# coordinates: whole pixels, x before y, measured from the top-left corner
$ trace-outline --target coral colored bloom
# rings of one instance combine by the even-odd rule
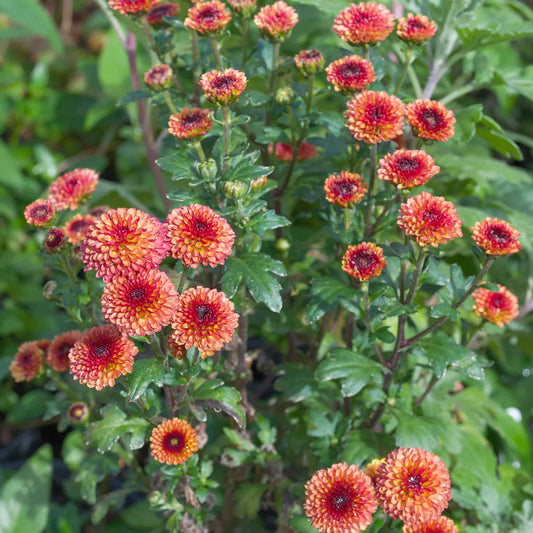
[[[132,208],[120,208],[109,210],[92,224],[85,240],[82,245],[82,260],[86,265],[85,270],[96,270],[96,277],[103,277],[103,282],[109,282],[112,278],[125,272],[130,274],[144,272],[158,267],[168,251],[168,242],[166,236],[166,228],[155,218],[142,211]]]
[[[324,58],[321,52],[315,49],[311,49],[309,50],[303,50],[298,54],[294,56],[294,59],[296,66],[301,73],[305,76],[313,75],[314,74],[321,70],[324,64]]]
[[[473,308],[476,314],[482,318],[500,327],[514,320],[518,315],[518,298],[504,286],[498,284],[499,292],[491,291],[482,287],[476,289],[472,295],[475,303]]]
[[[430,245],[435,247],[456,237],[462,237],[461,227],[462,223],[452,202],[445,201],[444,197],[436,197],[425,191],[408,199],[406,203],[401,205],[399,212],[398,225],[406,234],[414,237],[419,245],[423,247]]]
[[[159,64],[154,66],[144,74],[144,81],[147,86],[154,91],[163,91],[167,89],[171,86],[173,73],[171,68],[167,65],[163,64]]]
[[[522,248],[518,240],[520,232],[513,227],[509,222],[495,218],[488,218],[480,222],[478,222],[471,228],[473,241],[489,255],[507,255],[516,253]]]
[[[200,264],[212,266],[223,264],[232,251],[235,234],[228,222],[209,207],[198,204],[194,204],[173,209],[167,217],[167,224],[168,238],[170,242],[170,253],[175,259],[179,259],[188,267],[196,268]]]
[[[72,210],[77,209],[82,201],[86,200],[94,191],[98,182],[99,173],[87,168],[79,168],[62,175],[50,184],[48,199],[54,204],[56,210],[63,210],[68,208]]]
[[[212,352],[221,350],[224,344],[230,341],[237,326],[239,315],[235,313],[233,303],[221,292],[203,287],[197,287],[186,290],[179,298],[178,308],[173,320],[172,326],[174,330],[171,334],[172,341],[183,345],[188,349],[195,346],[204,352]]]
[[[363,178],[358,174],[346,171],[342,171],[337,175],[331,175],[325,180],[324,187],[326,194],[326,200],[332,203],[345,207],[351,206],[358,202],[363,198],[367,191],[367,185],[363,182]]]
[[[387,264],[383,254],[383,249],[372,243],[364,242],[357,245],[350,245],[343,257],[342,262],[342,270],[362,282],[380,275],[382,270]]]
[[[115,379],[132,371],[133,361],[134,356],[138,354],[138,349],[132,341],[124,335],[113,325],[104,325],[90,329],[84,333],[69,352],[69,367],[74,379],[87,386],[99,390],[107,386],[114,387]]]
[[[169,324],[176,310],[178,299],[177,291],[168,276],[164,272],[155,269],[137,275],[125,273],[105,285],[102,296],[102,313],[106,321],[114,325],[126,335],[146,336],[161,330],[165,326]]]
[[[110,8],[120,13],[125,15],[130,14],[143,13],[150,10],[154,6],[158,4],[161,0],[109,0],[108,3]]]
[[[375,72],[371,62],[357,55],[350,55],[339,59],[331,63],[326,69],[327,77],[327,81],[333,84],[335,91],[349,93],[357,90],[361,90],[368,85],[376,80]]]
[[[271,5],[264,6],[254,17],[254,22],[261,32],[264,37],[269,40],[274,42],[283,40],[291,31],[293,27],[297,24],[299,19],[296,11],[282,0],[280,0]]]
[[[256,0],[228,0],[227,2],[229,6],[232,10],[246,18],[250,16],[255,9],[256,4]]]
[[[158,462],[173,465],[185,463],[199,448],[199,440],[196,432],[187,421],[177,418],[163,421],[152,432],[150,439],[150,449],[153,456]]]
[[[44,351],[39,345],[39,341],[29,341],[21,344],[18,349],[13,361],[11,363],[9,368],[15,382],[31,381],[35,377],[42,372],[43,366],[43,359]]]
[[[43,247],[46,253],[51,254],[55,254],[60,252],[65,246],[67,242],[67,237],[64,231],[60,228],[52,227],[47,234],[43,242]]]
[[[393,31],[395,23],[393,14],[383,5],[373,2],[362,2],[357,5],[352,4],[337,15],[332,28],[341,39],[353,45],[359,46],[366,44],[373,44],[382,41]]]
[[[393,183],[399,189],[408,189],[425,184],[430,179],[440,171],[440,167],[435,164],[434,159],[428,154],[422,150],[397,150],[391,154],[387,154],[384,158],[379,161],[378,175],[379,179]]]
[[[207,100],[219,105],[225,106],[237,100],[241,93],[245,90],[247,82],[246,75],[242,72],[232,68],[228,68],[222,72],[215,70],[205,73],[201,77],[199,83]]]
[[[385,460],[386,459],[382,458],[380,459],[374,459],[366,466],[365,471],[366,475],[372,480],[374,480],[377,474],[379,467]]]
[[[185,107],[170,117],[168,132],[174,136],[184,140],[201,138],[209,132],[213,126],[213,122],[210,117],[211,111],[206,109],[192,108]]]
[[[146,15],[146,19],[149,25],[159,28],[165,26],[166,24],[164,20],[165,17],[177,17],[180,8],[178,4],[171,2],[166,2],[152,7]]]
[[[312,526],[324,533],[359,533],[372,523],[372,515],[376,510],[378,505],[374,489],[370,478],[355,465],[348,466],[346,462],[334,464],[328,469],[317,471],[306,484],[306,497],[304,508],[306,515],[312,522]]]
[[[231,20],[231,15],[225,8],[224,4],[218,0],[213,0],[196,4],[189,9],[187,17],[184,22],[185,26],[201,34],[216,34],[221,32]]]
[[[80,339],[81,335],[80,331],[74,330],[58,335],[53,339],[47,350],[46,362],[55,370],[61,372],[68,370],[69,366],[69,353],[76,342]]]
[[[419,15],[414,15],[410,13],[405,17],[399,18],[396,32],[400,39],[411,44],[418,45],[433,37],[437,30],[435,22],[429,20],[427,16]]]
[[[346,127],[357,140],[372,144],[391,140],[402,134],[402,129],[406,112],[405,106],[400,99],[383,91],[363,91],[347,102],[348,109],[343,116],[347,121]]]
[[[277,160],[284,162],[289,162],[292,160],[294,152],[293,148],[290,144],[284,143],[276,143],[274,152]],[[318,155],[318,151],[315,146],[303,141],[301,144],[297,154],[296,161],[302,161],[312,159]],[[269,152],[272,153],[273,149],[273,145],[269,145]]]
[[[384,463],[379,467],[375,481],[376,492],[384,511],[393,518],[403,520],[406,524],[425,522],[437,517],[447,508],[451,496],[449,472],[442,460],[435,454],[419,448],[400,448],[390,453],[385,459]]]
[[[28,224],[38,227],[41,227],[47,224],[53,220],[55,216],[55,208],[52,202],[47,199],[38,199],[27,206],[24,212],[24,216]]]
[[[444,516],[439,516],[438,518],[434,518],[426,522],[415,524],[407,524],[403,526],[402,533],[458,533],[458,528],[451,519]]]
[[[442,103],[432,100],[427,99],[415,101],[407,105],[407,121],[417,136],[424,139],[444,142],[454,136],[455,132],[454,125],[456,121],[453,112],[447,109]]]
[[[96,218],[90,215],[77,214],[65,224],[63,229],[68,238],[69,242],[74,245],[82,242],[85,238],[91,225],[96,221]]]

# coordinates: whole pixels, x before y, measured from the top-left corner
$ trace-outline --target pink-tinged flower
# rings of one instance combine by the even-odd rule
[[[335,464],[327,469],[317,471],[306,484],[306,497],[304,508],[306,515],[312,522],[312,526],[324,533],[358,533],[365,530],[372,522],[372,515],[376,510],[378,505],[374,489],[370,478],[355,465],[348,466],[345,462]]]
[[[471,228],[473,241],[489,255],[508,255],[516,253],[522,248],[518,240],[520,232],[513,227],[509,222],[495,218],[488,218],[477,223]]]
[[[154,66],[144,74],[144,81],[147,86],[154,91],[158,92],[163,91],[167,89],[171,86],[172,82],[173,73],[171,68],[167,65],[163,64],[159,64]]]
[[[438,518],[434,518],[426,522],[415,524],[404,524],[402,531],[404,533],[458,533],[458,528],[451,519],[444,516],[439,516]]]
[[[362,2],[357,5],[352,4],[337,15],[332,28],[341,39],[353,45],[357,46],[376,43],[384,40],[393,30],[395,25],[393,14],[383,5],[373,2]]]
[[[423,43],[434,36],[437,30],[435,22],[429,20],[427,16],[419,15],[414,15],[410,13],[405,17],[399,18],[396,32],[400,39],[411,44],[418,45]]]
[[[383,255],[383,249],[372,243],[364,242],[357,245],[350,245],[343,257],[342,262],[342,270],[361,282],[367,281],[372,278],[379,276],[387,263]]]
[[[165,17],[177,17],[180,8],[178,4],[171,2],[165,2],[152,7],[146,15],[146,19],[149,25],[158,28],[165,26],[166,24],[164,20]]]
[[[294,56],[294,59],[296,66],[303,76],[308,76],[313,75],[317,73],[324,65],[324,58],[321,52],[315,49],[308,50],[303,50],[298,54]]]
[[[437,517],[447,508],[451,496],[449,470],[437,455],[419,448],[400,448],[390,453],[378,470],[375,480],[376,493],[384,511],[393,518],[401,520],[408,524],[414,524],[428,521]]]
[[[104,325],[90,329],[84,333],[69,352],[70,372],[75,380],[97,390],[107,386],[114,387],[115,379],[132,371],[134,356],[138,354],[138,349],[132,341],[124,335],[113,325]]]
[[[81,424],[85,422],[89,418],[90,412],[88,405],[83,402],[76,402],[69,407],[67,412],[67,416],[73,424]]]
[[[362,177],[358,174],[346,171],[342,171],[337,175],[331,175],[325,180],[324,187],[326,194],[326,200],[332,203],[345,207],[349,207],[357,203],[363,198],[367,191],[367,186],[364,182]]]
[[[160,0],[108,0],[108,4],[111,9],[125,15],[130,14],[143,13],[149,10],[160,2]]]
[[[102,296],[102,313],[106,321],[114,325],[125,334],[141,336],[149,335],[160,330],[169,324],[176,310],[178,299],[177,291],[169,278],[164,272],[154,269],[145,273],[134,275],[126,273],[117,277],[105,285]]]
[[[276,143],[275,150],[272,144],[268,146],[271,154],[273,150],[277,160],[284,162],[289,162],[292,160],[294,152],[293,148],[290,144],[284,143]],[[318,151],[315,146],[304,141],[301,144],[297,154],[296,161],[303,161],[312,159],[318,155]]]
[[[9,368],[15,382],[26,382],[30,381],[42,372],[43,368],[43,361],[44,349],[39,346],[39,341],[29,341],[21,344],[18,349],[13,361],[11,363]]]
[[[255,15],[254,22],[264,37],[271,41],[281,41],[287,36],[298,22],[298,15],[296,11],[282,0],[278,0],[274,4],[265,6]]]
[[[226,11],[224,3],[217,0],[212,0],[196,4],[189,9],[187,17],[184,22],[185,26],[201,34],[208,34],[210,35],[220,33],[227,25],[231,19],[230,13]]]
[[[78,214],[67,221],[63,229],[68,238],[69,242],[74,245],[82,242],[85,238],[91,225],[96,221],[96,218],[90,215]]]
[[[69,353],[76,342],[80,339],[81,335],[80,331],[74,330],[56,336],[48,346],[46,360],[49,366],[55,370],[61,372],[68,370],[69,366]]]
[[[24,212],[24,216],[28,224],[38,227],[42,227],[52,221],[55,217],[55,208],[52,202],[47,199],[38,199],[27,206]]]
[[[52,227],[47,234],[43,242],[43,247],[46,253],[51,254],[55,254],[60,252],[66,245],[67,241],[67,237],[64,231],[60,228]]]
[[[177,418],[163,421],[152,432],[150,439],[150,447],[152,456],[159,462],[171,465],[176,465],[185,463],[199,448],[199,440],[196,432],[187,421]]]
[[[74,210],[78,208],[80,204],[90,196],[94,191],[98,182],[99,173],[87,168],[79,168],[62,175],[50,184],[48,198],[54,205],[57,211],[67,209]]]
[[[235,234],[228,222],[209,207],[197,204],[177,208],[172,210],[167,217],[167,230],[170,243],[170,254],[176,259],[180,259],[185,266],[195,268],[200,264],[207,265],[214,267],[225,262],[225,260],[232,252]]]
[[[228,4],[231,9],[242,16],[247,18],[251,16],[251,15],[255,9],[256,5],[256,0],[228,0]]]
[[[104,282],[108,282],[118,275],[140,273],[157,268],[169,250],[169,245],[166,236],[166,229],[159,220],[138,209],[130,208],[119,208],[109,210],[92,224],[82,246],[82,260],[86,265],[85,270],[96,270],[96,277],[102,277]]]
[[[369,91],[365,90],[347,102],[348,109],[343,116],[347,121],[346,127],[357,140],[372,144],[391,140],[402,134],[402,129],[406,112],[406,107],[400,99],[383,91]]]
[[[199,83],[203,91],[206,99],[218,105],[225,106],[230,104],[237,100],[241,93],[245,90],[247,82],[246,75],[242,72],[232,68],[228,68],[222,72],[215,70],[205,73],[201,77]]]
[[[432,100],[427,99],[415,101],[407,105],[407,121],[417,136],[424,139],[444,142],[454,136],[455,132],[454,125],[456,121],[453,112],[447,109],[442,103]]]
[[[333,84],[335,91],[350,93],[357,90],[361,90],[368,85],[376,80],[375,72],[371,62],[356,55],[351,55],[339,59],[331,63],[326,69],[327,77],[327,81]]]
[[[408,189],[425,184],[430,179],[440,171],[440,167],[436,165],[433,158],[428,154],[422,150],[397,150],[391,154],[388,154],[379,161],[378,175],[379,179],[393,183],[399,189]]]
[[[482,287],[476,289],[472,295],[475,303],[473,308],[476,314],[482,318],[500,327],[509,323],[517,317],[519,313],[518,298],[504,286],[498,285],[499,291],[491,291]]]
[[[237,326],[239,315],[235,313],[233,303],[221,292],[203,287],[197,287],[186,290],[179,298],[178,308],[174,317],[172,325],[173,331],[170,337],[175,343],[184,345],[188,349],[194,346],[209,354],[222,349],[225,343],[230,341]]]
[[[192,108],[185,107],[178,112],[172,115],[169,120],[169,133],[178,138],[186,140],[191,139],[198,139],[206,135],[211,129],[213,125],[213,121],[210,117],[211,111],[206,109]]]

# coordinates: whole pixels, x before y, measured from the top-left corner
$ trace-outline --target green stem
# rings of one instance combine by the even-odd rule
[[[363,317],[367,331],[369,336],[373,334],[370,316],[370,308],[369,287],[369,283],[366,281],[361,284],[362,295],[363,311]],[[377,357],[384,366],[387,362],[383,356],[381,348],[377,343],[378,342],[373,342],[373,347]]]
[[[439,379],[436,375],[433,375],[432,378],[426,387],[422,395],[415,401],[414,406],[415,409],[421,406],[421,405],[437,383],[438,383]]]
[[[200,60],[199,47],[198,36],[195,31],[191,31],[191,46],[193,66],[192,70],[193,74],[193,81],[194,101],[198,106],[200,102],[200,94],[199,87],[198,83],[200,75]]]
[[[362,54],[363,59],[368,60],[369,58],[369,53],[370,47],[367,45],[363,45]]]
[[[268,94],[270,95],[271,99],[270,103],[266,106],[265,121],[265,126],[267,126],[271,123],[272,117],[272,110],[275,100],[276,81],[278,68],[280,48],[280,43],[281,42],[277,41],[272,44],[272,67],[270,75],[269,86]]]
[[[216,35],[214,35],[210,37],[210,41],[212,46],[215,59],[216,68],[220,71],[222,71],[223,70],[221,53],[220,52],[220,45],[218,39]]]
[[[205,163],[207,160],[201,144],[200,141],[196,139],[196,140],[193,141],[193,145],[196,150],[201,161],[201,162]]]
[[[367,205],[364,220],[364,238],[369,238],[372,234],[374,229],[371,222],[374,210],[374,201],[373,199],[377,173],[377,162],[378,156],[377,143],[370,145],[370,176],[368,190]]]
[[[226,170],[229,163],[229,158],[231,139],[231,120],[230,111],[228,106],[221,106],[222,116],[223,140],[224,157],[223,158],[223,169],[222,174],[224,174]]]
[[[177,113],[177,109],[172,100],[168,90],[164,90],[163,93],[164,98],[167,105],[172,114],[176,114]]]
[[[404,81],[409,67],[411,63],[413,52],[413,48],[409,46],[405,52],[404,59],[404,63],[402,71],[399,79],[393,92],[393,94],[398,94],[399,91]]]
[[[159,59],[160,57],[157,45],[153,36],[152,31],[147,21],[145,16],[140,16],[140,24],[148,42],[153,53]]]
[[[179,284],[177,290],[178,293],[181,294],[185,285],[185,284],[190,267],[184,266],[180,277]]]
[[[350,228],[351,222],[351,209],[347,207],[343,209],[344,227],[345,232],[348,232]]]

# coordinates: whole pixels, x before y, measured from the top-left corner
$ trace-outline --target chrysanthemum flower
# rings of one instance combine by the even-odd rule
[[[408,189],[425,184],[430,179],[440,171],[440,167],[436,165],[433,158],[428,154],[422,150],[397,150],[391,154],[388,154],[379,161],[378,175],[379,179],[393,183],[399,189]]]
[[[419,245],[423,247],[430,245],[435,247],[456,237],[462,237],[461,227],[462,223],[453,204],[442,197],[436,197],[425,191],[408,199],[406,203],[401,205],[399,212],[398,225],[406,234],[414,237]]]
[[[306,515],[312,522],[312,526],[316,528],[323,533],[359,533],[372,523],[372,515],[376,510],[378,505],[374,489],[370,478],[355,465],[348,466],[345,462],[335,464],[327,469],[317,471],[306,484],[306,499],[304,505]]]
[[[405,17],[399,18],[396,32],[400,39],[411,44],[417,45],[421,44],[434,36],[437,30],[435,22],[429,20],[427,16],[417,15],[410,13]]]
[[[383,458],[380,459],[374,459],[366,466],[365,471],[366,475],[373,481],[375,479],[379,466],[386,460]]]
[[[283,162],[289,162],[292,160],[294,152],[293,148],[290,144],[284,143],[276,143],[275,148],[274,148],[273,144],[269,145],[269,151],[270,153],[274,152],[276,159]],[[312,159],[318,155],[318,151],[315,146],[304,141],[301,144],[297,154],[296,161],[302,161]]]
[[[211,129],[213,125],[213,121],[210,117],[211,111],[206,109],[194,108],[185,107],[170,117],[168,132],[174,136],[184,140],[201,138],[207,134]]]
[[[39,346],[38,341],[29,341],[21,344],[18,349],[13,361],[11,363],[9,368],[15,382],[31,381],[35,377],[42,372],[43,366],[43,360],[44,350]]]
[[[186,290],[179,298],[178,307],[171,326],[174,330],[171,335],[172,341],[183,345],[188,349],[195,346],[204,352],[212,352],[221,350],[224,344],[230,341],[238,324],[238,315],[234,311],[234,304],[221,292],[203,287],[197,287]]]
[[[167,337],[167,351],[169,355],[179,360],[183,360],[187,354],[187,348],[183,345],[175,342],[172,337]]]
[[[46,253],[51,254],[55,254],[60,252],[65,246],[67,242],[67,237],[64,231],[60,228],[52,227],[47,234],[43,242],[43,247]]]
[[[473,241],[489,255],[508,255],[516,253],[522,248],[518,240],[520,232],[513,227],[509,222],[495,218],[488,218],[477,223],[471,228]]]
[[[38,227],[41,227],[47,224],[53,220],[55,216],[55,208],[52,202],[47,199],[38,199],[27,206],[24,212],[24,216],[28,224]]]
[[[382,269],[388,264],[383,255],[383,249],[372,243],[364,242],[357,245],[350,245],[343,257],[342,262],[342,270],[361,282],[366,281],[381,274]]]
[[[347,102],[348,109],[343,116],[347,121],[346,127],[357,140],[372,144],[391,140],[402,134],[402,129],[406,112],[406,107],[400,99],[383,91],[363,91]]]
[[[402,531],[404,533],[458,533],[458,529],[452,520],[444,516],[439,516],[441,517],[431,519],[429,521],[418,524],[404,524]]]
[[[105,285],[102,296],[102,313],[106,321],[118,327],[124,334],[142,336],[149,335],[160,330],[165,326],[169,324],[176,310],[178,299],[177,291],[168,276],[164,272],[154,269],[145,273],[134,275],[126,273],[117,277]]]
[[[167,89],[171,86],[173,73],[171,67],[167,65],[163,64],[159,64],[154,66],[145,73],[144,77],[144,81],[147,86],[154,91],[163,91]]]
[[[69,407],[67,412],[67,416],[72,423],[77,424],[81,424],[87,420],[89,416],[90,412],[89,408],[87,404],[83,402],[76,402]]]
[[[351,206],[358,202],[363,198],[367,191],[367,186],[364,182],[362,177],[358,174],[346,171],[342,171],[337,175],[331,175],[325,180],[324,187],[326,194],[326,200],[332,203],[345,207]]]
[[[256,4],[256,0],[228,0],[228,4],[232,10],[241,15],[245,17],[249,17],[255,9]]]
[[[288,35],[299,20],[297,12],[292,7],[287,5],[283,0],[277,0],[274,4],[265,6],[255,15],[254,22],[264,37],[269,40],[274,41],[280,41]]]
[[[47,350],[46,362],[55,370],[61,372],[68,370],[69,366],[69,353],[76,342],[80,339],[81,335],[80,331],[74,330],[58,335],[53,339]]]
[[[154,6],[158,4],[161,0],[108,0],[108,4],[111,9],[125,15],[130,14],[143,13],[150,10]]]
[[[313,75],[314,74],[321,70],[324,64],[324,58],[321,52],[315,49],[310,49],[308,50],[303,50],[298,54],[294,56],[294,59],[296,66],[301,73],[305,76]]]
[[[56,210],[63,210],[68,208],[74,210],[78,208],[81,202],[93,193],[98,182],[99,173],[87,168],[79,168],[62,175],[50,184],[48,199],[54,204]]]
[[[375,72],[371,62],[357,55],[350,55],[339,59],[333,62],[326,67],[327,81],[333,84],[335,91],[349,93],[362,89],[376,80]]]
[[[87,235],[89,228],[97,219],[91,215],[77,214],[68,221],[66,223],[63,229],[68,238],[69,242],[74,245],[83,241]]]
[[[69,367],[74,379],[87,386],[99,390],[107,386],[114,387],[115,379],[132,371],[134,356],[138,354],[138,349],[132,341],[124,335],[113,325],[104,325],[90,329],[84,333],[69,352]]]
[[[342,40],[357,46],[368,44],[374,44],[383,40],[393,31],[395,24],[393,15],[384,5],[373,2],[362,2],[357,5],[352,4],[337,15],[332,28]]]
[[[407,524],[425,522],[437,517],[447,508],[451,496],[449,472],[442,460],[435,454],[419,448],[399,448],[390,453],[378,470],[375,480],[376,493],[384,511],[393,518],[402,520]]]
[[[444,142],[454,136],[455,132],[454,125],[456,121],[453,112],[449,110],[440,102],[427,99],[411,102],[407,107],[407,121],[417,136],[424,139]]]
[[[514,320],[519,315],[518,306],[518,298],[504,286],[498,284],[499,292],[491,291],[482,287],[476,289],[472,295],[475,303],[473,308],[476,314],[482,318],[500,327]]]
[[[187,421],[177,418],[163,421],[152,432],[150,439],[150,447],[152,456],[159,462],[171,465],[176,465],[184,463],[199,449],[199,440],[196,432]]]
[[[170,242],[170,253],[175,259],[179,259],[188,267],[196,268],[200,264],[214,266],[224,263],[226,258],[231,254],[235,233],[225,219],[221,217],[209,207],[198,204],[194,204],[173,209],[167,217],[167,224],[168,238]]]
[[[205,73],[200,78],[199,83],[207,99],[215,104],[224,106],[232,103],[237,100],[241,93],[245,90],[247,82],[246,75],[242,72],[232,68],[228,68],[222,72],[215,70]]]
[[[231,14],[225,8],[225,4],[217,0],[212,0],[196,4],[189,9],[187,17],[184,22],[185,26],[201,34],[216,34],[221,32],[231,20]]]
[[[152,7],[146,15],[146,19],[149,25],[158,28],[165,25],[164,17],[176,17],[178,14],[180,9],[178,4],[171,2],[166,2]]]
[[[108,282],[114,277],[124,272],[131,274],[138,273],[157,268],[168,251],[168,241],[166,237],[166,228],[155,218],[137,209],[131,208],[111,209],[105,213],[90,227],[86,238],[82,245],[83,251],[82,259],[86,266],[85,270],[96,270],[96,277],[103,277],[103,282]]]

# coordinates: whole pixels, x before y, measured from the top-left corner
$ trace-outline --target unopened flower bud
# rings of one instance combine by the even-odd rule
[[[239,14],[244,18],[249,18],[254,11],[256,6],[256,0],[228,0],[228,4],[232,10]]]
[[[149,25],[155,28],[159,28],[167,26],[165,19],[165,17],[176,17],[179,12],[180,8],[178,4],[171,2],[168,2],[156,5],[150,9],[146,16],[146,19]]]
[[[51,280],[47,282],[46,283],[43,288],[43,297],[45,301],[53,301],[58,299],[58,295],[54,294],[57,288],[57,282]]]
[[[245,184],[241,182],[237,182],[229,181],[224,184],[224,191],[228,197],[232,197],[236,199],[240,199],[244,197],[246,193],[247,188]]]
[[[158,92],[163,91],[167,89],[171,86],[173,73],[171,68],[167,65],[161,64],[153,67],[145,73],[144,78],[145,83],[148,87],[154,91]]]
[[[289,250],[290,248],[290,243],[287,239],[281,238],[277,240],[275,244],[275,248],[277,251],[284,252]]]
[[[321,52],[315,49],[308,50],[304,50],[295,56],[294,59],[296,66],[301,73],[303,75],[307,77],[316,73],[323,68],[324,64],[324,58]]]
[[[290,105],[293,101],[295,97],[295,92],[293,88],[289,86],[285,86],[278,89],[275,95],[275,99],[278,104],[285,105]]]
[[[204,162],[199,165],[199,171],[202,177],[207,180],[212,181],[216,180],[217,174],[217,170],[218,172],[216,161],[210,158],[210,159]]]
[[[84,402],[78,402],[71,405],[67,411],[67,415],[70,421],[75,424],[80,424],[84,422],[88,419],[90,413],[89,408]]]
[[[267,181],[267,176],[262,176],[262,177],[251,180],[250,184],[253,191],[258,191],[260,190],[266,185]]]

